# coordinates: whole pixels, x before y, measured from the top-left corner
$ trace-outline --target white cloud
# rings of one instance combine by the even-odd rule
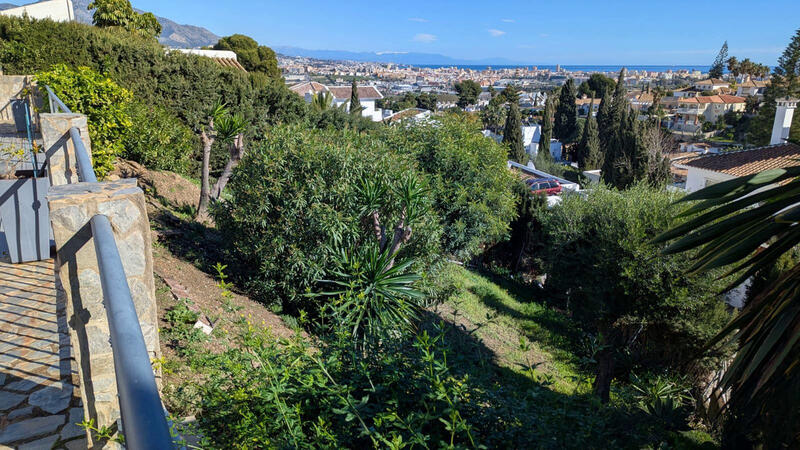
[[[489,29],[488,32],[492,37],[500,37],[506,34],[506,32],[501,30],[495,29]]]
[[[437,40],[437,36],[433,35],[434,34],[423,33],[419,33],[414,36],[413,40],[417,42],[426,43],[431,43]]]
[[[502,22],[509,23],[515,23],[515,20],[513,19],[501,19]]]
[[[542,38],[548,38],[549,36],[549,34],[543,33],[542,32],[539,36]]]
[[[409,21],[422,23],[426,23],[429,21],[426,19],[417,17],[413,17],[408,19]]]

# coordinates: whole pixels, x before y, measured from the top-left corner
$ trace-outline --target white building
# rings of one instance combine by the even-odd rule
[[[778,100],[776,115],[774,122],[773,133],[769,146],[738,151],[724,152],[694,157],[681,158],[672,162],[675,168],[687,170],[687,176],[685,190],[691,193],[712,185],[744,176],[753,175],[767,170],[800,166],[800,145],[787,142],[794,111],[799,100],[787,99]]]
[[[311,103],[315,95],[325,92],[330,93],[333,98],[333,106],[339,107],[344,104],[348,104],[350,99],[352,88],[351,86],[326,86],[316,82],[305,82],[290,87],[291,90],[304,98],[307,103]],[[362,116],[367,117],[376,122],[383,120],[383,114],[382,110],[376,107],[376,101],[384,97],[375,86],[357,86],[359,99],[362,109]]]
[[[709,186],[743,176],[753,175],[766,170],[789,167],[800,166],[800,145],[786,143],[752,149],[719,153],[696,157],[683,158],[674,162],[674,166],[680,169],[688,169],[685,189],[689,193],[695,192]]]
[[[714,78],[710,79],[699,81],[694,84],[695,89],[701,91],[705,91],[718,90],[724,88],[728,88],[730,85],[730,83],[724,80]]]
[[[26,15],[31,18],[36,19],[49,19],[58,22],[67,22],[75,20],[73,5],[71,0],[48,0],[29,4],[18,7],[0,11],[0,15],[19,17]]]

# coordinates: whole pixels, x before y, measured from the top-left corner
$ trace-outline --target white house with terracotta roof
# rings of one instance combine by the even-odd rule
[[[753,175],[767,170],[800,166],[800,145],[787,141],[794,112],[798,104],[798,100],[787,98],[778,100],[770,146],[705,155],[692,155],[671,160],[673,169],[683,170],[687,171],[685,190],[690,193],[697,191],[711,185],[744,176]]]
[[[720,117],[730,111],[740,112],[745,110],[746,98],[723,94],[721,95],[702,96],[683,98],[679,99],[676,118],[673,124],[674,130],[693,132],[697,131],[701,126],[703,121],[714,122]],[[700,119],[701,115],[704,119]]]
[[[209,58],[215,61],[222,66],[232,68],[246,72],[246,70],[238,61],[238,56],[234,51],[220,50],[198,49],[173,49],[172,51],[177,51],[181,53],[194,55]]]
[[[715,78],[708,79],[699,81],[694,84],[694,88],[700,91],[707,91],[718,90],[724,88],[728,88],[730,85],[730,83],[724,80]]]
[[[685,189],[689,193],[695,192],[711,185],[730,180],[743,176],[752,175],[771,169],[800,166],[800,146],[792,143],[780,144],[738,151],[725,152],[700,156],[692,156],[672,161],[675,168],[688,170]]]
[[[737,91],[736,95],[741,97],[754,96],[762,98],[766,89],[768,82],[759,80],[752,80],[748,79],[750,80],[745,81],[737,86]]]
[[[298,84],[290,87],[291,90],[304,98],[307,103],[311,103],[315,95],[324,92],[330,93],[333,98],[333,105],[337,107],[349,103],[352,87],[350,86],[326,86],[320,83],[311,81]],[[362,116],[367,117],[376,122],[383,120],[383,111],[376,107],[376,101],[384,97],[375,86],[357,86],[360,104],[362,108]]]

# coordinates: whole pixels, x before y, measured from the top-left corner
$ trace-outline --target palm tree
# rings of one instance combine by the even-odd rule
[[[697,273],[723,267],[731,267],[728,273],[737,277],[730,287],[735,287],[761,271],[774,267],[779,258],[800,243],[800,166],[771,170],[714,185],[684,197],[680,202],[698,201],[680,216],[695,217],[657,238],[655,242],[665,242],[680,238],[665,249],[665,253],[677,253],[699,248],[689,272]],[[741,312],[709,345],[732,341],[737,344],[738,351],[723,380],[726,387],[731,389],[732,400],[757,415],[765,415],[780,405],[779,399],[800,393],[800,265],[796,265],[750,299]],[[791,419],[772,417],[778,421]]]

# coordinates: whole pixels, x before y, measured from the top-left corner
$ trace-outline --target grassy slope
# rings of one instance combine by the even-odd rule
[[[471,324],[475,334],[493,352],[496,363],[523,375],[533,366],[536,379],[554,382],[551,388],[559,393],[572,394],[579,388],[578,380],[585,379],[589,375],[580,371],[578,365],[580,359],[576,354],[579,335],[566,316],[535,301],[531,294],[532,289],[504,280],[475,273],[459,267],[452,271],[452,277],[458,288],[457,293],[450,298],[440,310],[447,319],[454,322]]]

